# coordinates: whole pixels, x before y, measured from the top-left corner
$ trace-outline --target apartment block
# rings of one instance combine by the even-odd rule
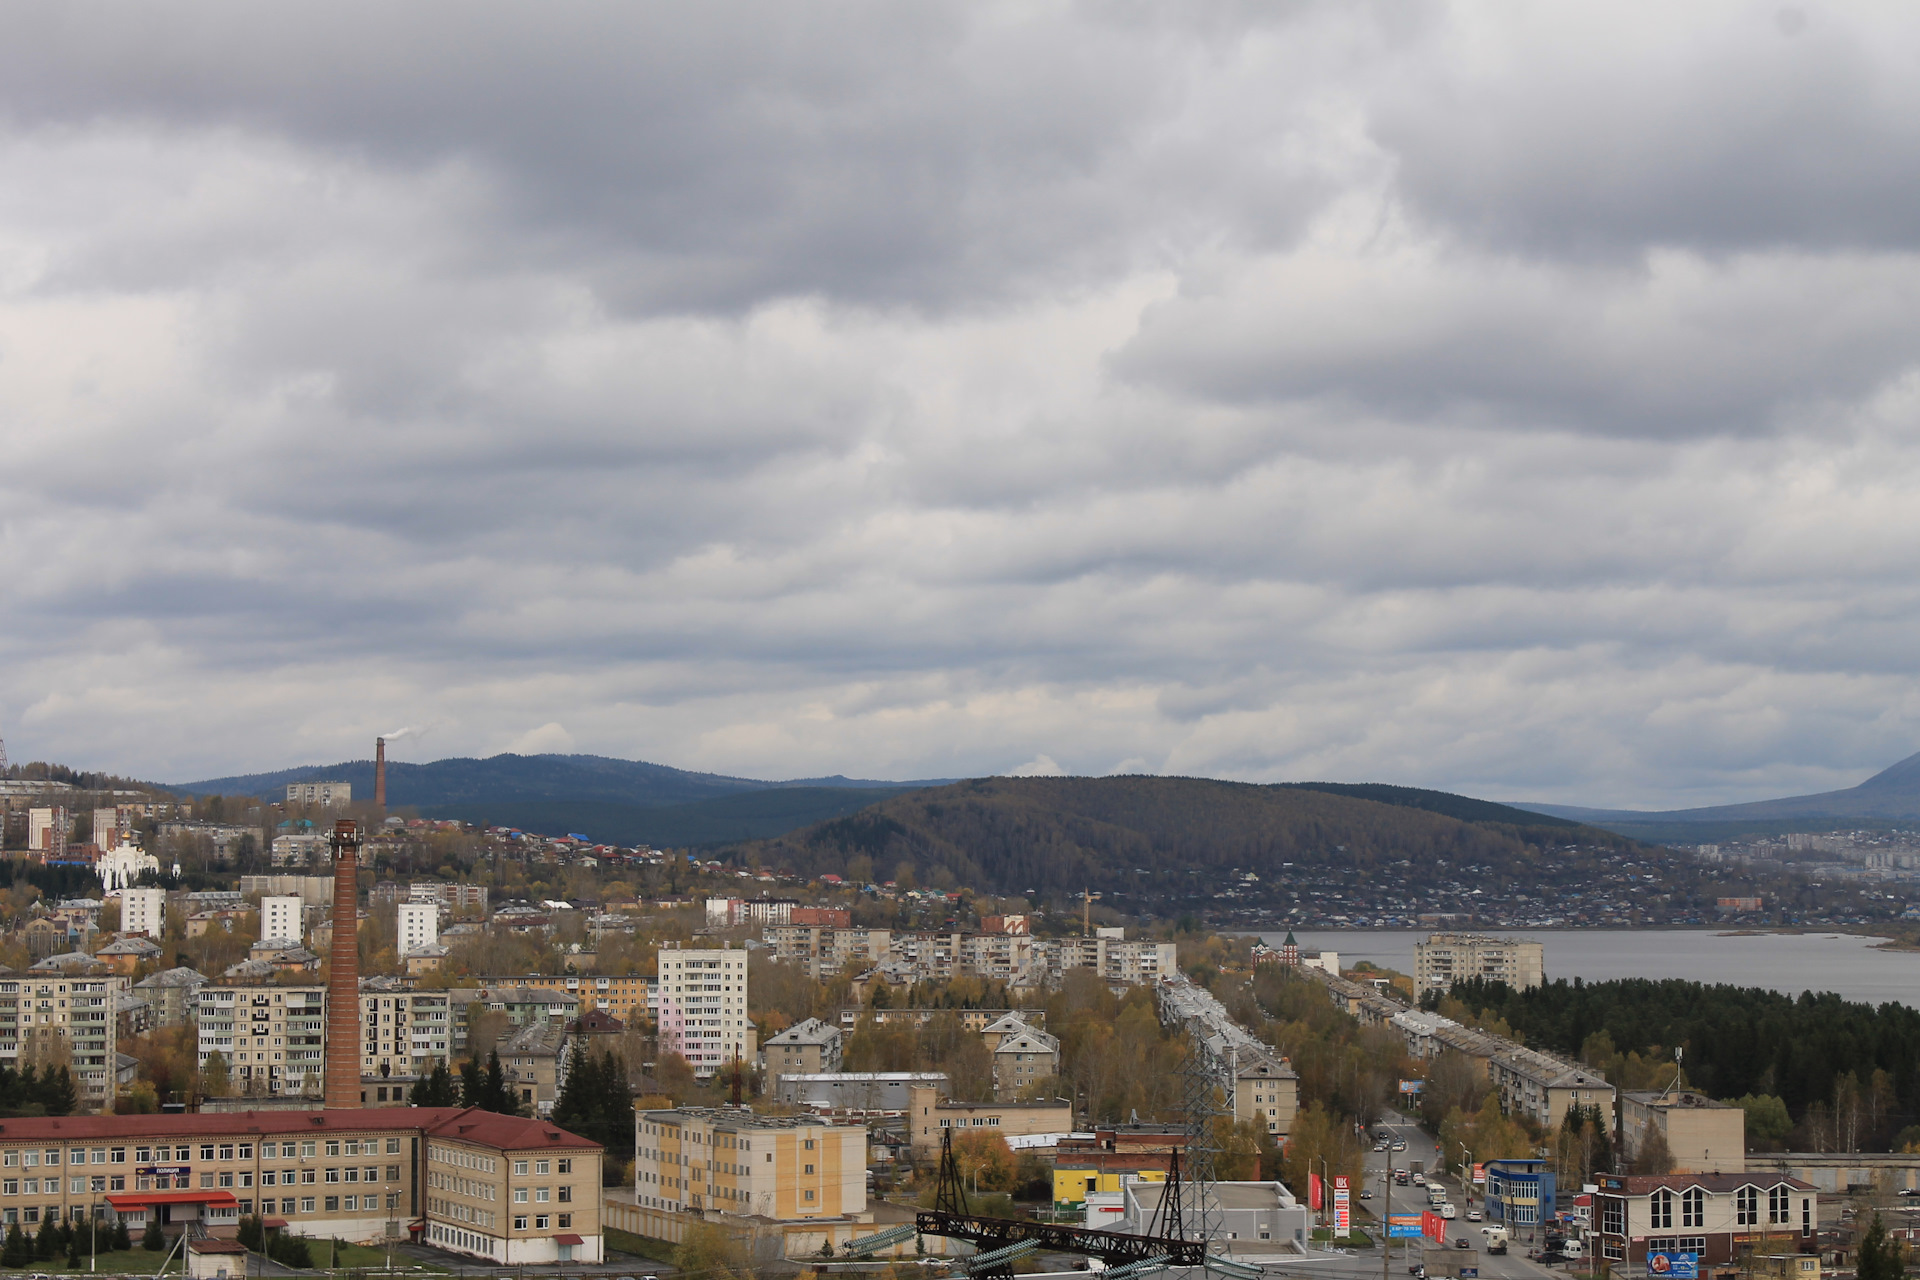
[[[1031,1027],[1010,1016],[991,1025],[983,1035],[988,1039],[992,1057],[995,1098],[1013,1101],[1023,1089],[1058,1075],[1060,1060],[1059,1040],[1051,1035]]]
[[[318,805],[323,808],[343,807],[351,803],[351,784],[343,781],[317,781],[287,784],[286,803]]]
[[[199,989],[196,998],[199,1060],[203,1070],[216,1052],[226,1057],[235,1094],[245,1096],[296,1096],[320,1090],[324,1066],[325,987],[319,985],[299,986],[210,984]]]
[[[638,1206],[680,1211],[753,1216],[781,1220],[835,1217],[866,1212],[867,1129],[863,1126],[834,1124],[812,1117],[770,1117],[736,1109],[685,1108],[636,1114],[635,1200]]]
[[[448,991],[416,991],[385,989],[378,979],[363,979],[360,994],[362,1034],[362,1103],[368,1105],[404,1103],[408,1088],[420,1075],[430,1072],[435,1064],[454,1056],[451,996]]]
[[[1072,1105],[1069,1099],[1038,1100],[1029,1102],[969,1102],[946,1099],[937,1087],[916,1085],[909,1088],[909,1135],[915,1156],[926,1159],[938,1153],[943,1129],[985,1129],[1004,1137],[1044,1134],[1067,1134],[1073,1132]]]
[[[276,895],[262,897],[260,906],[261,924],[259,937],[263,941],[285,941],[303,944],[305,940],[304,900],[301,896]]]
[[[1745,1110],[1689,1089],[1648,1092],[1628,1092],[1621,1095],[1621,1131],[1625,1159],[1633,1160],[1651,1132],[1658,1130],[1672,1157],[1674,1173],[1710,1173],[1745,1168]]]
[[[679,1053],[693,1066],[696,1076],[711,1076],[727,1062],[753,1062],[757,1052],[757,1033],[747,1014],[748,952],[743,949],[684,949],[669,943],[658,950],[658,1044],[660,1053]]]
[[[573,1044],[565,1023],[537,1022],[520,1028],[500,1043],[498,1050],[507,1082],[523,1106],[540,1116],[549,1115],[566,1083],[570,1069]]]
[[[437,944],[439,940],[439,920],[440,906],[438,902],[423,902],[410,900],[397,905],[398,949],[403,956],[419,948]]]
[[[17,1067],[26,1064],[69,1064],[81,1107],[98,1110],[110,1106],[116,1092],[114,1073],[117,1048],[117,1010],[120,993],[128,990],[129,979],[118,975],[66,975],[51,973],[0,978],[0,1062]]]
[[[653,975],[568,975],[534,975],[482,979],[487,986],[521,986],[565,993],[577,1000],[579,1011],[598,1010],[611,1014],[631,1026],[654,1015],[650,991],[658,982]]]
[[[839,1029],[814,1018],[809,1018],[770,1037],[763,1047],[763,1064],[768,1072],[775,1074],[808,1074],[837,1073],[841,1068],[843,1035]]]
[[[1415,1001],[1431,990],[1447,991],[1454,982],[1476,978],[1503,982],[1518,991],[1539,986],[1543,981],[1543,944],[1536,941],[1459,933],[1436,933],[1415,944]]]
[[[64,857],[72,829],[72,821],[68,810],[62,806],[31,808],[28,813],[28,850],[43,854],[43,860]]]
[[[470,884],[433,881],[415,881],[409,887],[408,902],[435,902],[449,912],[465,910],[476,911],[484,914],[487,908],[489,891],[486,886]]]
[[[1298,1109],[1298,1074],[1287,1061],[1264,1053],[1240,1051],[1235,1056],[1232,1107],[1235,1121],[1252,1123],[1264,1120],[1265,1130],[1283,1145],[1291,1131]]]
[[[197,1012],[197,993],[209,980],[192,968],[180,967],[153,973],[133,985],[132,992],[147,1001],[154,1026],[166,1027],[183,1025],[193,1019]]]
[[[165,891],[158,888],[129,888],[120,890],[118,895],[121,908],[120,932],[124,934],[137,934],[157,939],[164,935]]]

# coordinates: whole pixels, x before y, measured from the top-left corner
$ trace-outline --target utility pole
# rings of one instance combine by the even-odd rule
[[[1392,1190],[1393,1183],[1391,1143],[1389,1145],[1386,1163],[1387,1167],[1383,1175],[1384,1191],[1384,1208],[1381,1221],[1382,1230],[1381,1248],[1383,1265],[1382,1280],[1391,1280],[1390,1272],[1392,1229]]]

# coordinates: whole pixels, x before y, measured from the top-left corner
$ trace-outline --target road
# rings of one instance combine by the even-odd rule
[[[1391,1130],[1395,1141],[1406,1143],[1406,1150],[1366,1153],[1366,1184],[1361,1190],[1372,1195],[1355,1203],[1367,1220],[1390,1211],[1396,1213],[1416,1213],[1428,1207],[1425,1190],[1419,1186],[1390,1187],[1387,1175],[1390,1168],[1412,1168],[1416,1162],[1424,1170],[1433,1170],[1439,1161],[1438,1141],[1408,1116],[1391,1112],[1374,1128]],[[1327,1277],[1331,1280],[1366,1280],[1383,1275],[1380,1255],[1370,1250],[1351,1256],[1339,1255],[1268,1266],[1269,1273]],[[1480,1268],[1481,1280],[1566,1280],[1566,1273],[1527,1260],[1524,1241],[1516,1239],[1514,1249],[1504,1256],[1490,1256],[1481,1251]],[[1468,1222],[1466,1213],[1482,1204],[1479,1194],[1469,1196],[1458,1180],[1447,1179],[1448,1199],[1458,1208],[1461,1216],[1448,1223],[1450,1241],[1467,1232],[1478,1249],[1482,1222]],[[1385,1274],[1389,1280],[1405,1280],[1408,1265],[1419,1258],[1420,1242],[1400,1241],[1393,1248],[1393,1257]],[[1367,1223],[1376,1235],[1385,1235],[1375,1222]]]

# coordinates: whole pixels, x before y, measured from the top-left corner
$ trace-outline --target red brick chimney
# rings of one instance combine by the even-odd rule
[[[376,738],[375,787],[374,804],[377,809],[384,811],[387,804],[386,771],[386,758],[384,737]]]
[[[362,841],[357,822],[339,819],[334,825],[330,843],[334,860],[334,901],[325,1043],[324,1100],[328,1109],[361,1107],[360,1021],[357,961],[357,851]]]

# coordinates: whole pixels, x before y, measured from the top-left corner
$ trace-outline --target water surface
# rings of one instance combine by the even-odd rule
[[[1881,939],[1823,933],[1723,936],[1717,930],[1582,930],[1489,929],[1481,933],[1542,941],[1546,977],[1600,981],[1631,977],[1668,978],[1763,987],[1796,995],[1807,990],[1836,992],[1847,999],[1875,1004],[1892,1001],[1920,1007],[1920,952],[1875,950]],[[1362,960],[1412,974],[1414,944],[1433,930],[1296,930],[1296,938],[1305,950],[1334,949],[1347,969]],[[1260,935],[1277,946],[1285,933]]]

